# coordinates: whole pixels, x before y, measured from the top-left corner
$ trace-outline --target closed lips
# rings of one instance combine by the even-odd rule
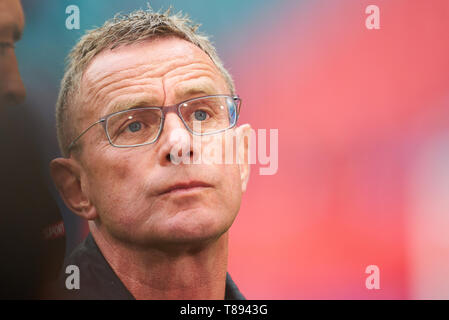
[[[179,190],[184,190],[195,188],[202,188],[211,187],[211,185],[200,181],[191,181],[193,182],[181,183],[177,183],[164,190],[161,194],[164,194],[172,191]]]

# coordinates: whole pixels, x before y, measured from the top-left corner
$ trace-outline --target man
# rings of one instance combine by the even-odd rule
[[[15,106],[25,99],[25,89],[19,73],[14,47],[16,42],[20,39],[24,28],[24,14],[19,0],[0,0],[0,143],[1,147],[0,172],[0,299],[23,299],[38,298],[43,295],[47,283],[55,278],[63,261],[65,250],[65,235],[62,220],[57,206],[48,191],[41,169],[38,150],[33,141],[32,118],[24,105],[19,108]]]
[[[239,210],[241,199],[249,178],[248,147],[249,125],[236,126],[240,103],[234,92],[234,84],[207,38],[197,33],[190,20],[180,15],[139,10],[128,15],[116,17],[97,29],[88,32],[71,51],[68,68],[62,81],[57,107],[58,140],[64,157],[53,160],[50,166],[53,179],[64,201],[71,210],[88,221],[90,233],[86,240],[74,251],[66,264],[79,268],[79,290],[73,275],[64,275],[59,285],[69,287],[60,298],[103,299],[237,299],[244,298],[227,273],[228,231]],[[235,151],[233,161],[224,161],[224,156],[214,158],[222,161],[201,161],[207,151],[216,150],[216,154],[229,149]]]

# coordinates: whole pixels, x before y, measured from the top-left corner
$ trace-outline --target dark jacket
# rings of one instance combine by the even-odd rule
[[[51,299],[111,300],[134,300],[134,298],[115,273],[104,257],[90,233],[86,238],[72,253],[64,265],[74,265],[79,268],[80,282],[80,288],[68,290],[65,286],[65,281],[71,274],[62,274]],[[245,299],[227,272],[226,279],[225,300],[241,300]]]

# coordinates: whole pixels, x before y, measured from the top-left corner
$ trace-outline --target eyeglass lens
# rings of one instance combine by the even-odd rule
[[[236,103],[232,97],[224,96],[217,96],[215,97],[206,97],[192,100],[182,103],[179,107],[180,116],[188,128],[193,132],[197,134],[207,134],[229,128],[236,124],[237,108]],[[162,111],[158,108],[137,108],[118,113],[109,117],[106,123],[107,134],[114,145],[124,146],[144,144],[153,142],[158,136],[160,130],[162,119]]]

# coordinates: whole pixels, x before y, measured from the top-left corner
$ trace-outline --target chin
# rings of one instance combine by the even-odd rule
[[[219,239],[231,226],[233,219],[230,218],[226,219],[226,215],[221,212],[214,212],[210,210],[205,211],[204,209],[192,209],[179,212],[160,225],[157,232],[160,236],[160,240],[167,243],[178,244],[192,244],[207,243]]]

